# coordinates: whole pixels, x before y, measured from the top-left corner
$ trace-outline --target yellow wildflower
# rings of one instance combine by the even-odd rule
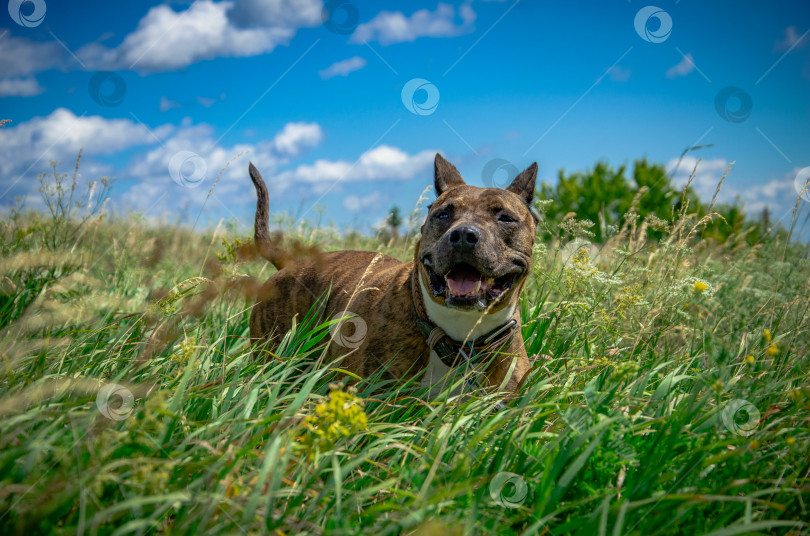
[[[766,341],[770,342],[772,339],[771,333],[769,329],[765,329],[763,334]]]
[[[564,283],[568,291],[573,294],[584,292],[586,287],[585,282],[599,271],[593,265],[587,247],[580,247],[574,254],[565,268],[565,276]]]
[[[697,279],[694,283],[693,288],[694,292],[698,293],[702,293],[708,289],[708,285],[702,281],[698,280]]]
[[[638,363],[631,361],[627,361],[615,365],[612,377],[615,380],[620,382],[631,378],[636,375],[640,368]]]
[[[767,356],[774,356],[778,354],[778,348],[775,343],[771,342],[765,352]]]
[[[786,443],[791,446],[795,444],[795,438],[791,437],[789,437],[786,439]]]
[[[640,293],[640,284],[632,284],[634,285],[623,286],[620,290],[616,297],[616,302],[615,311],[618,316],[625,319],[627,310],[637,306],[643,302],[643,297]]]
[[[753,364],[755,361],[755,359],[753,355],[748,355],[745,359],[746,362],[750,364]]]
[[[186,365],[193,354],[197,343],[196,338],[192,337],[185,337],[181,343],[179,353],[172,354],[172,360],[181,365]]]
[[[339,439],[348,437],[367,429],[367,417],[364,411],[364,402],[352,392],[355,390],[349,387],[348,392],[335,389],[320,403],[315,407],[315,415],[306,416],[304,425],[310,436],[304,438],[303,443],[324,451],[330,450]]]

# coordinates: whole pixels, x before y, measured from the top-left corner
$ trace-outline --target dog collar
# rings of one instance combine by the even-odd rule
[[[429,320],[418,318],[417,324],[429,348],[434,351],[443,363],[450,368],[472,361],[480,354],[487,351],[496,350],[508,342],[516,329],[517,323],[514,319],[510,319],[507,323],[476,339],[464,343],[460,343],[452,339],[439,327]]]
[[[517,327],[517,321],[513,318],[504,324],[473,340],[458,342],[451,338],[438,326],[428,319],[418,288],[418,269],[415,261],[411,277],[411,286],[412,300],[417,319],[417,326],[430,350],[434,351],[442,362],[450,368],[466,363],[471,363],[480,353],[496,350],[510,341]]]

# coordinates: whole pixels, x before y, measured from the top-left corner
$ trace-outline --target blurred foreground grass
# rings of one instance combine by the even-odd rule
[[[752,246],[733,237],[722,245],[700,239],[701,224],[684,209],[669,221],[636,218],[631,208],[611,238],[599,247],[587,242],[589,223],[568,219],[546,232],[555,239],[536,244],[534,272],[522,299],[523,333],[535,366],[519,397],[500,410],[491,396],[426,401],[418,387],[364,378],[353,392],[340,370],[313,366],[329,339],[329,327],[310,317],[299,324],[267,361],[257,361],[248,347],[248,318],[254,286],[272,273],[266,262],[239,263],[232,233],[146,226],[141,220],[64,219],[13,211],[0,229],[0,358],[0,531],[4,534],[599,534],[809,534],[810,504],[810,357],[810,265],[807,248],[776,235]],[[412,258],[413,235],[382,241],[306,228],[287,229],[302,242],[328,249],[375,249],[405,260]],[[662,239],[648,240],[652,228]]]

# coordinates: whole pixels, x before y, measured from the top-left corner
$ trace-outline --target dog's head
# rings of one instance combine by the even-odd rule
[[[533,164],[517,176],[507,188],[484,188],[467,185],[455,167],[437,153],[435,160],[435,189],[438,197],[429,208],[427,218],[421,229],[422,236],[417,253],[417,269],[433,301],[441,305],[462,310],[495,311],[517,300],[517,296],[532,267],[532,251],[536,230],[537,220],[530,207],[533,198],[538,164]]]

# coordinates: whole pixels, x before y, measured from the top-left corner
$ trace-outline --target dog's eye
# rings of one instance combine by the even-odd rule
[[[517,221],[509,215],[504,213],[505,214],[501,214],[497,217],[499,222],[512,223]]]
[[[446,211],[442,211],[438,213],[437,213],[435,217],[439,220],[446,220],[450,218],[450,214]]]

